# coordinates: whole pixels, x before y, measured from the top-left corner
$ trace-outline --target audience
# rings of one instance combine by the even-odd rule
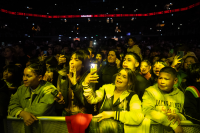
[[[113,124],[118,126],[118,130],[122,132],[122,128],[126,132],[130,129],[128,125],[137,125],[143,122],[144,116],[149,119],[157,122],[163,125],[172,127],[175,132],[183,132],[182,128],[179,124],[181,120],[187,119],[195,123],[199,124],[199,119],[198,96],[193,94],[198,94],[199,84],[199,49],[198,44],[187,43],[192,46],[187,47],[186,43],[182,45],[182,42],[174,41],[164,41],[140,42],[133,38],[129,38],[127,42],[128,48],[126,47],[126,43],[116,42],[110,40],[97,47],[90,48],[85,41],[84,48],[81,43],[77,41],[70,48],[69,43],[51,43],[51,45],[40,43],[31,43],[7,45],[1,49],[1,57],[0,70],[1,84],[0,89],[1,101],[6,101],[0,103],[0,123],[4,119],[6,114],[24,118],[25,125],[30,125],[35,121],[37,116],[53,115],[62,116],[71,116],[79,113],[100,114],[92,119],[91,124],[88,128],[92,130],[93,126],[98,129],[103,126],[108,127]],[[90,63],[95,61],[98,65],[97,71],[90,73]],[[123,108],[121,98],[126,93],[126,100],[129,100],[127,105],[123,104],[125,108]],[[137,102],[138,108],[134,114],[135,108],[130,107]],[[120,93],[119,88],[122,83],[124,86],[124,91]],[[98,126],[94,124],[99,120],[110,118],[102,121]],[[138,115],[138,120],[135,124],[135,118],[131,117]],[[57,89],[59,92],[56,97],[53,93]],[[184,55],[181,57],[178,51],[183,51]],[[47,56],[42,52],[47,49]],[[184,115],[182,110],[183,105],[185,110]],[[112,106],[106,107],[109,102]],[[114,107],[118,99],[119,103]],[[128,81],[123,84],[124,79]],[[142,107],[144,114],[140,111]],[[107,128],[103,129],[107,133]],[[24,75],[21,73],[24,69]],[[111,126],[113,130],[117,130]],[[118,121],[122,122],[119,125]]]

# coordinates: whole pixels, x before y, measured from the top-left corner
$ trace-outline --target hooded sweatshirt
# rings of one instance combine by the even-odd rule
[[[178,89],[179,88],[174,87],[172,92],[168,93],[163,92],[163,91],[158,88],[158,84],[156,82],[156,84],[147,88],[143,96],[143,101],[142,106],[144,114],[146,114],[146,117],[163,125],[172,127],[173,129],[173,130],[177,128],[178,124],[178,120],[175,124],[171,124],[174,120],[169,121],[168,118],[167,114],[177,113],[181,120],[186,120],[184,116],[181,114],[183,110],[184,99],[184,95],[183,92]]]

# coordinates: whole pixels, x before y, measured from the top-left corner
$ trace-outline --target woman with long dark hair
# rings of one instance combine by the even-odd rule
[[[137,94],[133,91],[135,86],[136,80],[136,78],[134,74],[131,69],[127,68],[122,68],[117,74],[114,84],[108,84],[104,85],[100,88],[94,92],[93,93],[93,89],[89,86],[90,82],[95,80],[96,76],[92,73],[88,74],[83,83],[84,89],[84,95],[89,103],[91,104],[95,104],[99,102],[103,102],[100,108],[98,116],[94,116],[93,120],[91,122],[88,130],[92,132],[100,132],[104,133],[109,132],[113,132],[115,131],[129,133],[130,131],[134,132],[134,126],[132,129],[130,125],[139,125],[142,121],[144,118],[144,116],[141,109],[141,102]],[[94,123],[99,122],[99,125]]]

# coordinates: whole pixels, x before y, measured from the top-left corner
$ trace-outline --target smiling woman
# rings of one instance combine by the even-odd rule
[[[44,76],[45,71],[44,68],[46,67],[40,64],[32,63],[34,64],[31,64],[27,67],[24,70],[23,80],[24,84],[18,88],[17,92],[12,96],[10,102],[8,110],[8,114],[12,116],[21,117],[23,118],[26,125],[28,126],[32,124],[35,120],[37,120],[36,116],[55,115],[54,108],[54,95],[51,94],[56,90],[55,86],[54,86],[50,83],[42,80],[43,75]]]
[[[96,117],[95,115],[93,121],[90,123],[94,123],[95,119],[95,118],[99,118],[98,122],[102,121],[101,122],[98,127],[89,127],[90,131],[97,128],[102,132],[104,133],[109,132],[108,129],[111,129],[111,131],[114,131],[118,129],[119,132],[123,132],[125,129],[125,133],[131,131],[127,129],[131,129],[131,126],[127,126],[130,125],[139,125],[142,121],[144,117],[142,113],[141,106],[141,102],[137,94],[133,91],[131,90],[134,90],[136,78],[133,72],[128,68],[124,68],[120,70],[115,79],[115,83],[114,84],[110,84],[104,85],[98,90],[94,93],[92,88],[89,87],[90,79],[91,79],[96,75],[89,74],[86,78],[83,85],[84,87],[84,95],[87,100],[90,104],[95,104],[101,101],[102,101],[102,104],[99,110],[100,115],[99,113]],[[109,118],[113,118],[109,120],[110,122],[109,121],[103,119],[107,119]],[[95,126],[95,123],[90,125]],[[119,120],[118,124],[115,123]],[[117,125],[114,128],[113,125]],[[123,126],[124,124],[124,128],[123,130]],[[107,124],[104,123],[106,122]]]

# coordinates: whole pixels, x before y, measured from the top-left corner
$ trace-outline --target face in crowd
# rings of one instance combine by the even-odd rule
[[[196,63],[195,59],[193,57],[189,57],[185,59],[184,64],[184,69],[187,70],[188,70],[189,66],[190,65]]]
[[[178,80],[176,80],[178,79],[174,77],[170,74],[165,72],[160,72],[158,79],[157,83],[158,81],[158,86],[160,89],[161,90],[166,92],[170,92],[172,89],[174,84],[176,84]]]
[[[8,69],[4,71],[3,74],[3,79],[7,81],[7,82],[11,82],[12,80],[13,73],[8,71]]]
[[[129,68],[133,71],[135,71],[138,66],[139,66],[139,62],[137,62],[137,60],[131,55],[126,55],[123,62],[123,68]]]
[[[78,59],[79,58],[75,55],[77,54],[73,54],[71,57],[70,62],[69,60],[69,64],[70,70],[71,72],[76,71],[76,72],[81,71],[82,65],[82,61]]]
[[[130,47],[134,46],[135,42],[130,38],[128,41],[128,46]]]
[[[127,72],[123,69],[117,74],[115,81],[115,85],[117,89],[121,89],[122,90],[126,88],[127,88],[128,84],[128,76]]]
[[[25,86],[27,87],[31,87],[32,89],[36,89],[39,84],[41,79],[42,79],[42,75],[38,75],[31,70],[31,68],[27,67],[24,69],[23,81]]]
[[[102,58],[101,54],[97,54],[96,56],[96,60],[100,63],[102,62]]]
[[[109,51],[107,59],[108,59],[108,63],[112,64],[116,62],[116,55],[114,51]]]
[[[158,62],[156,62],[153,67],[153,73],[157,76],[159,76],[159,73],[161,69],[165,67],[162,63]]]
[[[4,55],[5,58],[9,58],[13,56],[13,54],[10,48],[5,48]]]
[[[141,62],[141,64],[140,69],[141,73],[145,75],[146,74],[151,70],[151,66],[147,64],[149,63],[146,62],[145,61]]]

